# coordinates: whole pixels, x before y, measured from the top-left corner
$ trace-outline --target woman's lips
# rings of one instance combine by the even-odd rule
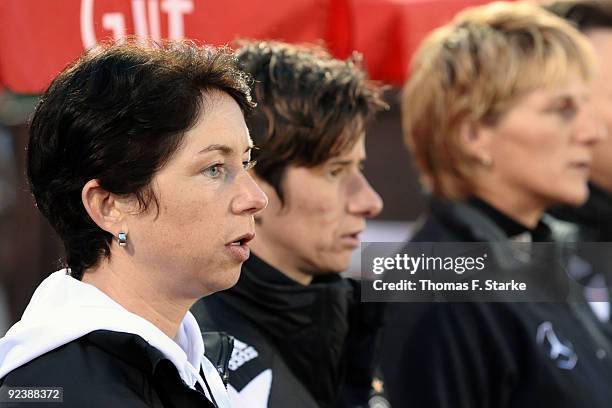
[[[237,243],[233,244],[224,245],[226,250],[232,258],[241,263],[246,261],[250,255],[250,249],[246,243]]]
[[[251,232],[241,235],[231,242],[225,245],[226,250],[232,258],[241,263],[246,261],[250,255],[250,250],[248,246],[248,242],[252,240],[255,234]]]
[[[586,176],[588,177],[590,173],[590,169],[591,167],[589,162],[575,162],[570,164],[570,168],[574,170],[576,170],[582,173]]]
[[[361,241],[360,238],[360,233],[361,231],[358,232],[346,234],[341,235],[341,241],[343,245],[352,249],[359,247]]]

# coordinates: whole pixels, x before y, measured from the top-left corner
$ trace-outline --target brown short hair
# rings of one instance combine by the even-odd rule
[[[271,185],[283,203],[282,178],[288,165],[314,167],[352,147],[363,133],[365,123],[377,111],[387,106],[382,99],[382,87],[367,79],[365,71],[360,67],[358,54],[345,61],[332,58],[323,48],[312,45],[295,45],[279,42],[250,42],[242,41],[236,54],[242,68],[254,77],[253,93],[258,106],[248,122],[255,145],[259,147],[254,156],[257,161],[256,174]]]
[[[402,105],[405,140],[414,155],[425,185],[434,194],[453,199],[463,198],[474,190],[471,181],[475,160],[462,149],[458,136],[460,125],[466,121],[494,125],[519,97],[540,87],[556,86],[564,82],[570,74],[577,72],[585,80],[590,79],[596,60],[589,42],[568,23],[533,4],[499,2],[464,10],[451,23],[434,31],[422,44],[413,59],[410,78],[404,88]]]

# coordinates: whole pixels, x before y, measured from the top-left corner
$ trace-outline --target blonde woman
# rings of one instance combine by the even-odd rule
[[[581,205],[588,197],[587,184],[593,146],[606,135],[589,106],[588,82],[594,68],[594,57],[586,39],[566,22],[528,3],[495,3],[464,11],[449,24],[435,31],[418,49],[403,96],[403,116],[406,141],[414,155],[425,185],[431,193],[430,212],[412,239],[419,242],[528,241],[551,241],[551,224],[542,219],[546,209],[555,204]],[[612,401],[612,362],[606,354],[607,340],[589,309],[565,303],[441,303],[429,306],[412,328],[402,322],[421,308],[405,304],[393,308],[387,339],[403,336],[397,347],[387,347],[386,377],[393,406],[473,408],[548,407],[608,407]]]

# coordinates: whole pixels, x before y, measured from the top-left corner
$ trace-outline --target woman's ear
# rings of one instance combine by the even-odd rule
[[[494,134],[491,128],[472,121],[465,121],[460,125],[459,134],[459,141],[464,151],[471,157],[475,159],[485,167],[489,167],[493,164],[492,149],[493,138]]]
[[[99,227],[115,236],[120,232],[127,232],[127,225],[125,221],[126,209],[123,200],[119,200],[117,196],[107,191],[101,187],[98,180],[94,179],[86,183],[82,190],[82,201],[85,208],[90,217]]]

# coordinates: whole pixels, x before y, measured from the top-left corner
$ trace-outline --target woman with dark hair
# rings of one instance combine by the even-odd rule
[[[143,47],[132,43],[109,45],[89,52],[65,70],[52,83],[38,105],[31,124],[28,152],[28,177],[37,206],[64,241],[67,268],[53,274],[38,287],[21,320],[0,341],[0,393],[15,397],[25,387],[63,387],[63,407],[189,407],[193,406],[230,407],[227,392],[216,365],[227,366],[229,343],[211,344],[202,335],[189,309],[198,298],[235,285],[249,252],[247,242],[254,237],[254,214],[266,207],[267,199],[248,173],[252,145],[243,115],[252,109],[247,78],[235,65],[234,57],[225,49],[201,48],[186,42],[170,42]]]
[[[404,133],[431,196],[429,212],[413,237],[414,242],[450,242],[457,247],[466,242],[486,242],[491,254],[486,262],[500,268],[497,272],[517,272],[522,259],[514,242],[526,243],[535,253],[538,241],[553,241],[554,233],[561,230],[559,222],[543,216],[546,209],[555,204],[579,205],[587,199],[589,167],[593,147],[606,133],[588,105],[588,85],[594,65],[594,54],[585,38],[566,22],[529,3],[496,3],[463,11],[451,23],[437,30],[423,43],[414,58],[411,75],[403,94]],[[611,399],[612,362],[607,354],[610,344],[586,303],[573,304],[560,297],[557,302],[515,302],[506,296],[505,302],[478,302],[483,292],[474,290],[473,302],[393,305],[386,336],[384,370],[393,406],[466,408],[555,407],[609,407]],[[549,258],[543,269],[552,288],[559,258]],[[407,325],[417,312],[422,314],[413,327]],[[516,263],[504,262],[513,257]]]
[[[343,279],[339,274],[348,268],[352,254],[359,245],[359,236],[368,218],[376,216],[382,209],[382,200],[363,175],[362,170],[366,157],[365,143],[367,123],[385,106],[382,87],[369,79],[357,59],[339,60],[320,47],[264,41],[242,43],[235,53],[242,68],[255,79],[253,91],[259,105],[248,121],[254,141],[262,148],[256,152],[258,164],[251,174],[270,199],[270,205],[256,217],[257,236],[252,243],[253,255],[243,266],[237,286],[197,302],[191,311],[205,330],[220,330],[235,336],[236,342],[228,390],[233,403],[241,407],[299,408],[367,406],[382,398],[379,387],[372,387],[377,356],[377,339],[383,316],[381,305],[361,304],[359,286],[353,279]]]

